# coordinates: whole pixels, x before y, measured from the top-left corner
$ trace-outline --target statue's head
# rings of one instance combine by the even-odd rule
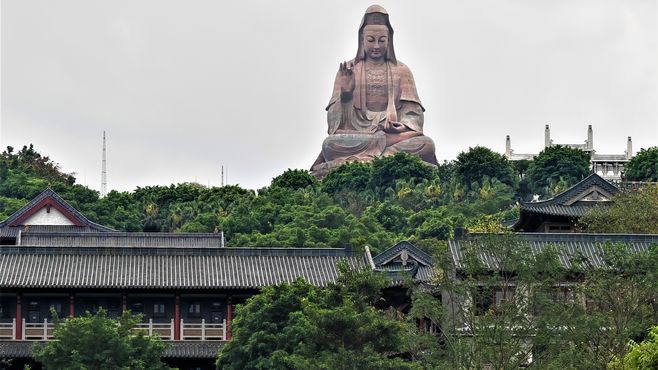
[[[390,24],[388,15],[385,9],[378,5],[372,5],[366,11],[359,29],[359,43],[356,60],[363,60],[367,58],[376,59],[383,58],[397,64],[393,44],[393,29]]]

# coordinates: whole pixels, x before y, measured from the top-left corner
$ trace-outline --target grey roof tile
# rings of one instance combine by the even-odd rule
[[[34,246],[90,247],[136,247],[140,248],[159,247],[178,247],[183,248],[192,246],[196,248],[205,247],[216,248],[221,247],[222,237],[220,233],[158,233],[124,232],[47,232],[35,231],[30,226],[29,232],[21,232],[21,245]]]
[[[658,245],[658,235],[648,234],[585,234],[567,233],[563,234],[547,233],[517,233],[510,237],[521,247],[528,247],[533,254],[541,253],[549,246],[554,246],[559,254],[559,260],[565,268],[572,268],[575,262],[582,257],[585,263],[591,266],[602,266],[606,263],[603,258],[603,247],[608,243],[619,243],[628,246],[629,250],[636,253],[646,251],[654,245]],[[485,250],[485,244],[493,238],[504,238],[508,236],[489,234],[473,234],[463,239],[457,239],[449,240],[449,249],[452,262],[457,269],[462,269],[464,266],[462,262],[466,256],[466,250],[470,249],[479,250]],[[479,254],[480,261],[488,268],[495,270],[500,268],[497,260],[484,251]]]
[[[161,358],[215,358],[219,350],[226,342],[224,341],[165,341],[168,345]],[[0,358],[33,358],[32,347],[35,341],[0,341]]]
[[[11,246],[13,247],[0,247],[0,288],[20,287],[41,288],[153,288],[172,289],[255,288],[289,282],[302,277],[310,283],[319,286],[324,286],[335,280],[338,274],[335,263],[344,258],[352,267],[365,266],[365,257],[352,255],[341,249],[311,249],[257,248],[251,249],[225,248],[84,248]]]
[[[222,341],[187,341],[174,341],[166,342],[170,345],[163,353],[162,358],[216,358],[219,350],[226,342]]]

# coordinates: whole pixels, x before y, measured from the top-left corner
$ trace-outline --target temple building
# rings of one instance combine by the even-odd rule
[[[551,137],[549,124],[546,124],[544,132],[544,149],[556,145],[567,146],[576,149],[583,150],[589,154],[592,173],[598,174],[603,178],[609,181],[618,182],[622,181],[622,176],[625,164],[632,158],[633,154],[631,137],[629,136],[626,143],[627,147],[623,154],[598,154],[594,148],[593,131],[592,125],[588,125],[587,137],[583,144],[572,144],[554,143]],[[533,154],[515,153],[512,148],[510,135],[506,135],[505,157],[509,160],[532,160],[538,153]]]
[[[116,317],[126,310],[143,315],[137,328],[151,335],[156,334],[169,345],[163,355],[163,362],[181,369],[214,369],[214,361],[221,346],[231,339],[231,325],[235,315],[234,307],[260,291],[264,287],[291,282],[301,277],[315,286],[323,287],[337,280],[339,272],[336,265],[341,259],[353,267],[367,268],[386,277],[390,283],[377,307],[394,309],[402,316],[409,312],[411,302],[405,283],[411,280],[433,294],[448,314],[454,308],[455,298],[437,284],[437,264],[432,257],[409,242],[402,241],[373,257],[365,246],[363,253],[356,253],[350,249],[312,248],[225,248],[220,233],[137,233],[117,231],[90,221],[49,188],[0,224],[0,369],[7,368],[2,361],[11,360],[11,368],[22,369],[25,364],[34,364],[31,348],[34,343],[52,339],[54,327],[52,316],[73,317],[105,309],[110,317]],[[539,253],[550,246],[559,250],[560,263],[568,269],[584,256],[592,266],[600,266],[603,247],[608,242],[627,244],[636,252],[645,251],[658,242],[658,235],[575,234],[573,225],[590,207],[612,205],[617,188],[595,173],[564,192],[546,201],[522,203],[520,219],[514,226],[514,242],[529,246],[532,253]],[[467,252],[482,248],[492,239],[503,235],[455,233],[455,238],[448,241],[450,276],[455,279],[463,278]],[[481,313],[494,308],[514,292],[515,286],[502,286],[481,302],[470,301]],[[432,333],[440,333],[440,325],[465,325],[451,319],[439,324],[419,319],[418,326]],[[478,256],[487,268],[497,271],[496,260],[478,252]]]
[[[0,359],[11,359],[16,369],[32,362],[31,346],[34,342],[49,340],[53,334],[52,310],[60,317],[73,317],[104,308],[110,317],[118,317],[125,309],[144,316],[138,328],[155,335],[171,344],[162,358],[169,365],[185,369],[213,368],[219,347],[230,339],[235,304],[241,303],[264,287],[293,281],[300,277],[317,286],[324,286],[336,280],[338,274],[336,263],[342,259],[354,267],[367,267],[387,275],[391,281],[390,305],[402,311],[405,304],[404,294],[396,294],[395,287],[408,278],[418,282],[427,282],[433,278],[432,258],[410,243],[401,242],[373,258],[366,246],[365,253],[357,254],[348,249],[278,248],[223,248],[221,233],[130,233],[116,231],[90,221],[49,188],[0,224]]]
[[[595,206],[604,207],[611,205],[613,196],[618,193],[619,189],[598,175],[594,173],[567,190],[549,199],[529,202],[520,201],[520,218],[513,226],[514,231],[553,233],[571,233],[576,232],[576,224],[579,218]]]

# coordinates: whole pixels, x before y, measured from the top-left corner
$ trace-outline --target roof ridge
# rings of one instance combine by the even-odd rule
[[[578,190],[582,191],[581,188],[596,185],[600,185],[607,191],[615,193],[620,190],[615,186],[597,174],[593,173],[588,176],[564,191],[550,198],[534,202],[529,202],[521,200],[519,203],[522,207],[528,205],[531,207],[538,205],[557,203],[557,205],[564,205],[565,198],[568,199],[577,194],[571,194]]]

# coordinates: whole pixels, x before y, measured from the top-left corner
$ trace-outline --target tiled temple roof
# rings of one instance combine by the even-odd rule
[[[31,358],[33,357],[31,349],[34,342],[32,341],[8,341],[2,340],[0,343],[0,359],[5,358]]]
[[[365,266],[365,257],[352,255],[341,249],[277,248],[100,248],[1,246],[0,251],[0,288],[127,288],[182,289],[256,288],[289,282],[302,277],[310,283],[319,286],[324,286],[335,280],[338,274],[336,263],[343,258],[352,266]]]
[[[162,355],[162,358],[216,358],[219,348],[226,342],[220,341],[165,341],[168,346]],[[31,341],[0,341],[0,358],[33,358],[32,347],[35,342]]]
[[[86,247],[134,247],[138,248],[153,247],[162,247],[183,248],[193,246],[197,248],[221,248],[222,240],[221,234],[217,233],[148,233],[126,232],[47,232],[35,231],[32,226],[29,232],[22,232],[20,245],[39,246]]]
[[[612,204],[610,198],[616,194],[619,190],[603,178],[596,174],[592,174],[572,187],[550,199],[534,202],[520,202],[520,216],[518,221],[512,226],[515,231],[532,231],[543,218],[550,217],[565,218],[572,221],[581,217],[592,208],[596,206],[607,206]]]
[[[377,272],[384,273],[392,285],[399,285],[405,282],[405,279],[410,279],[417,282],[430,282],[436,277],[436,270],[434,269],[431,256],[414,245],[406,241],[401,241],[371,259],[371,266]]]
[[[610,194],[615,194],[619,191],[616,187],[605,180],[597,174],[592,174],[572,187],[550,199],[536,202],[520,202],[521,211],[551,215],[556,215],[572,217],[580,217],[592,207],[602,202],[578,202],[578,197],[586,195],[584,193],[593,188],[597,187]]]
[[[538,254],[542,252],[549,246],[554,246],[559,254],[559,259],[562,265],[568,269],[573,268],[575,264],[583,262],[590,266],[603,266],[605,262],[603,256],[603,247],[608,243],[617,243],[624,244],[630,251],[635,253],[649,250],[651,246],[658,245],[658,235],[644,234],[587,234],[565,233],[518,233],[510,236],[490,234],[473,234],[463,239],[449,240],[449,249],[453,264],[458,270],[464,267],[462,262],[466,256],[467,250],[471,249],[478,253],[480,260],[487,268],[495,270],[499,268],[498,263],[489,253],[484,252],[486,243],[494,243],[498,240],[515,243],[520,248],[528,248],[531,254]]]
[[[227,342],[219,341],[191,341],[187,340],[185,341],[174,341],[166,342],[170,345],[163,353],[162,358],[209,358],[213,359],[216,358],[220,347]]]

